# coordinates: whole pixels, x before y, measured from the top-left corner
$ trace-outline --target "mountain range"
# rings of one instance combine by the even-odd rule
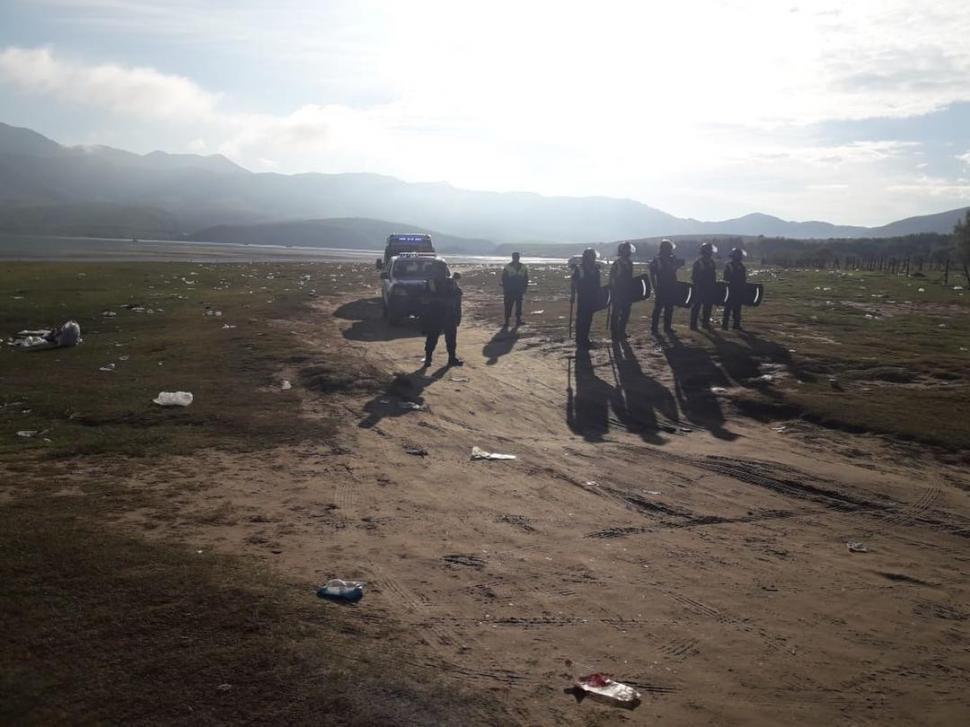
[[[904,219],[879,227],[842,226],[820,221],[793,222],[758,213],[719,222],[677,217],[634,200],[603,197],[551,197],[525,192],[503,193],[463,190],[444,183],[411,183],[374,173],[302,174],[253,173],[221,155],[171,154],[159,151],[141,155],[105,146],[64,146],[33,131],[0,123],[0,232],[117,236],[210,238],[303,244],[281,236],[299,233],[301,241],[316,240],[313,220],[332,242],[345,233],[349,246],[378,247],[386,228],[436,230],[464,250],[511,242],[587,243],[668,235],[761,235],[804,239],[887,237],[924,232],[949,233],[968,208]]]

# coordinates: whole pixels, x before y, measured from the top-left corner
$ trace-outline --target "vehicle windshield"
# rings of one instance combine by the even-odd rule
[[[435,266],[444,266],[447,271],[447,267],[443,262],[428,258],[413,258],[411,259],[399,259],[395,262],[393,270],[393,277],[397,279],[408,280],[425,280],[429,279]]]

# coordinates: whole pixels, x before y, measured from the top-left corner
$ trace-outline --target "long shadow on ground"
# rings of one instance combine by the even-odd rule
[[[500,357],[509,353],[519,339],[518,327],[510,329],[503,325],[502,327],[483,348],[482,353],[487,359],[485,365],[494,365]]]
[[[694,346],[683,345],[677,337],[671,337],[671,345],[664,347],[664,353],[674,376],[676,397],[684,416],[690,423],[705,428],[718,438],[730,441],[736,439],[737,435],[725,429],[726,418],[716,395],[711,391],[711,387],[728,387],[730,383],[726,375],[705,350]]]
[[[341,306],[334,311],[334,317],[341,319],[354,321],[350,327],[343,331],[343,335],[347,340],[364,341],[387,341],[421,336],[416,323],[406,321],[398,325],[392,325],[383,318],[382,302],[380,297],[352,301]]]
[[[385,389],[366,403],[363,408],[368,415],[357,425],[361,428],[373,428],[385,418],[402,416],[418,410],[408,405],[412,404],[420,406],[424,405],[423,393],[426,388],[443,377],[448,370],[449,366],[442,366],[429,375],[424,366],[409,374],[398,374]]]
[[[611,351],[611,362],[617,383],[613,399],[613,410],[628,431],[638,434],[645,442],[661,445],[666,442],[659,434],[660,430],[668,431],[676,424],[679,418],[677,403],[670,391],[657,381],[644,373],[632,347],[627,341],[613,343]]]
[[[566,420],[568,425],[573,432],[582,436],[586,441],[601,442],[609,429],[609,420],[610,400],[613,387],[597,376],[588,351],[577,351],[574,360],[570,359],[567,374]],[[575,373],[576,386],[573,390],[573,373]]]

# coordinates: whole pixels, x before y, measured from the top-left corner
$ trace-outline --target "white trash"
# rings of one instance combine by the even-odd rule
[[[637,690],[630,686],[613,680],[610,675],[601,673],[594,673],[576,678],[573,686],[582,692],[592,700],[601,702],[609,705],[628,709],[632,709],[639,705],[642,697]]]
[[[192,393],[179,391],[180,392],[160,392],[153,402],[161,406],[188,406],[193,403],[194,398]]]
[[[491,453],[483,450],[476,446],[474,446],[472,450],[471,457],[472,460],[512,460],[516,459],[516,455],[507,454]]]
[[[283,380],[281,384],[281,389],[285,391],[289,390],[293,387],[292,386],[291,382],[287,380]]]

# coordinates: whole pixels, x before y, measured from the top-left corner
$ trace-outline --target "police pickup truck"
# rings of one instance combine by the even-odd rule
[[[381,273],[383,316],[392,324],[396,324],[406,317],[419,314],[423,300],[427,282],[431,277],[435,267],[443,267],[446,273],[450,274],[446,261],[433,253],[406,252],[389,258]]]

